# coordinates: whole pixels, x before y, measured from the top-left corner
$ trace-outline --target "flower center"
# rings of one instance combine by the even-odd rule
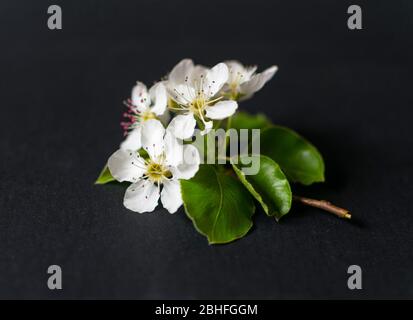
[[[233,91],[237,91],[239,84],[238,82],[234,81],[235,82],[231,82],[230,85],[230,90]]]
[[[156,115],[152,112],[148,110],[144,111],[141,115],[141,117],[142,121],[146,121],[152,119],[156,119]]]
[[[208,102],[203,94],[200,95],[199,95],[189,104],[189,108],[194,114],[199,116],[203,114],[203,111],[206,106],[208,103]]]
[[[157,163],[151,161],[147,166],[147,169],[146,174],[150,180],[154,182],[159,183],[165,178],[169,178],[173,175],[171,173],[163,164]]]
[[[229,87],[232,95],[234,98],[238,93],[239,87],[243,81],[244,80],[244,76],[241,72],[237,72],[236,76],[233,78],[232,82],[229,83]]]
[[[133,104],[132,102],[129,98],[126,102],[125,100],[124,103],[128,109],[123,115],[126,119],[127,121],[120,122],[124,132],[125,137],[127,135],[129,131],[131,131],[140,125],[141,125],[141,123],[151,119],[158,119],[156,115],[154,113],[149,110],[144,110],[146,111],[140,112]]]

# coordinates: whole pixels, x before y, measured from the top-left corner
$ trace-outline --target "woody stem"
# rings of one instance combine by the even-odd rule
[[[325,200],[319,200],[307,198],[299,196],[293,196],[293,200],[297,202],[299,202],[305,205],[315,207],[324,210],[333,214],[341,218],[350,219],[351,219],[351,213],[346,209],[336,206],[329,202]]]

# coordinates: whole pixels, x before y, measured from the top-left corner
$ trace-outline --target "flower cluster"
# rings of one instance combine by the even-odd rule
[[[327,201],[292,195],[291,183],[306,185],[325,181],[325,162],[315,146],[292,129],[275,124],[263,114],[249,114],[238,110],[238,103],[250,98],[268,82],[278,70],[275,65],[257,74],[256,67],[246,67],[236,61],[225,61],[210,68],[195,64],[189,59],[183,59],[168,74],[149,88],[140,81],[132,89],[131,97],[125,101],[126,111],[121,125],[126,136],[119,149],[110,156],[96,183],[103,184],[113,181],[130,183],[124,197],[124,206],[132,211],[141,213],[154,211],[160,201],[165,209],[173,214],[183,205],[196,230],[207,238],[210,244],[231,242],[246,235],[253,225],[252,219],[258,203],[267,216],[279,220],[290,212],[293,200],[302,204],[322,209],[341,218],[350,219],[351,215],[348,210],[336,206]]]
[[[189,59],[184,59],[176,65],[164,79],[156,83],[148,90],[145,84],[138,82],[132,90],[131,97],[125,103],[127,110],[124,114],[125,120],[121,125],[126,136],[119,149],[109,157],[107,166],[113,178],[120,182],[126,181],[131,183],[125,193],[124,206],[133,211],[140,213],[154,211],[160,199],[164,208],[173,214],[183,204],[179,181],[191,179],[197,173],[200,163],[200,156],[196,147],[182,141],[192,137],[197,126],[203,136],[214,127],[214,121],[229,118],[235,113],[238,107],[237,101],[245,100],[263,87],[265,83],[271,79],[277,70],[275,65],[260,73],[256,73],[256,67],[245,67],[237,61],[229,61],[218,64],[211,68],[195,64]]]

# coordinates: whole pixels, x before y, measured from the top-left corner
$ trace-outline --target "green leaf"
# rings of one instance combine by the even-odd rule
[[[252,226],[252,222],[251,218],[255,211],[255,207],[254,202],[248,192],[236,178],[227,174],[223,171],[212,165],[201,165],[199,170],[194,178],[181,181],[181,188],[182,196],[186,213],[193,223],[195,227],[199,232],[207,237],[210,244],[227,243],[242,237],[247,233]]]
[[[148,159],[149,157],[149,155],[145,149],[142,148],[138,150],[139,155],[145,159]]]
[[[238,129],[263,129],[271,125],[271,121],[263,114],[257,114],[253,115],[246,112],[240,112],[236,113],[231,119],[231,128]]]
[[[95,184],[99,184],[99,185],[108,183],[109,182],[115,181],[115,179],[111,174],[106,164],[105,166],[101,172],[99,176],[95,182]]]
[[[238,164],[232,164],[233,167],[240,180],[254,197],[261,205],[268,216],[274,216],[278,220],[290,211],[292,199],[291,189],[287,179],[277,163],[268,157],[261,155],[253,155],[254,159],[249,158],[250,161],[259,161],[260,165],[258,173],[254,175],[245,175],[241,169],[249,166],[242,164],[242,160],[248,158],[244,156],[239,159]]]
[[[283,171],[291,182],[299,182],[305,185],[309,185],[315,182],[322,182],[325,180],[324,175],[324,163],[321,155],[314,146],[298,134],[292,130],[281,126],[272,126],[262,131],[260,138],[260,153],[268,156],[278,163]]]

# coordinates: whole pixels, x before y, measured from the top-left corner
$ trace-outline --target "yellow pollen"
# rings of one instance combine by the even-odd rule
[[[167,105],[169,109],[175,109],[180,106],[179,105],[176,101],[175,101],[169,97],[168,96]]]
[[[142,120],[145,121],[152,119],[156,119],[156,115],[152,112],[148,110],[146,111],[144,111],[141,116]]]
[[[204,93],[200,93],[189,105],[189,110],[197,116],[201,118],[203,117],[204,111],[206,107],[214,104],[223,98],[223,96],[218,97],[214,99],[210,100],[208,98]]]
[[[147,165],[147,169],[146,174],[150,180],[154,182],[159,183],[165,178],[170,178],[172,175],[170,171],[163,165],[158,163],[152,162],[151,162]]]
[[[202,114],[204,109],[208,103],[204,96],[203,95],[199,95],[191,102],[189,106],[191,111],[195,114],[198,115]]]

